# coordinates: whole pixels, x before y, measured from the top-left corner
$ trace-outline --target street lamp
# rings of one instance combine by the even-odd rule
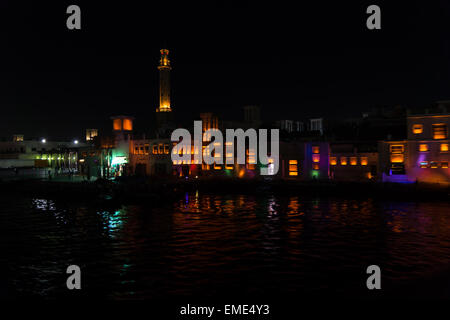
[[[46,139],[44,137],[41,141],[42,143],[46,143]]]

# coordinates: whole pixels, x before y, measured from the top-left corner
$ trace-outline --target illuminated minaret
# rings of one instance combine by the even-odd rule
[[[159,106],[156,111],[157,113],[164,112],[171,112],[170,95],[170,69],[171,71],[170,61],[168,57],[169,50],[165,49],[160,49],[161,56],[158,68],[160,74],[159,93],[159,97],[160,101]]]
[[[169,50],[165,49],[160,49],[161,56],[158,68],[160,74],[159,89],[159,106],[156,110],[156,133],[158,137],[163,138],[170,136],[170,132],[174,129],[174,125],[172,119],[172,109],[170,99],[171,86],[170,85],[170,73],[171,69],[170,62],[169,57],[168,59]]]

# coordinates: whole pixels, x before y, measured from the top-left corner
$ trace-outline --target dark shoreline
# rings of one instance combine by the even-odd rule
[[[146,202],[157,206],[183,197],[186,192],[193,192],[197,190],[205,193],[228,194],[234,194],[238,193],[251,195],[278,194],[293,196],[349,198],[355,199],[371,197],[369,198],[397,201],[450,201],[450,187],[445,187],[441,185],[417,184],[396,184],[392,183],[322,182],[274,181],[235,179],[209,179],[181,180],[175,179],[163,180],[139,178],[124,178],[116,181],[98,180],[94,182],[60,182],[40,180],[28,180],[0,182],[0,191],[3,196],[17,194],[33,197],[35,196],[62,199],[71,202],[80,202],[97,203],[114,202],[118,204],[129,204]]]

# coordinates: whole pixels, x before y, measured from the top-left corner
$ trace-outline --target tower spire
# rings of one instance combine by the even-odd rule
[[[159,91],[159,95],[160,101],[159,106],[156,111],[159,112],[171,112],[170,95],[170,71],[171,69],[169,57],[168,58],[169,53],[169,49],[161,49],[160,51],[161,55],[159,63],[158,68],[160,75]]]

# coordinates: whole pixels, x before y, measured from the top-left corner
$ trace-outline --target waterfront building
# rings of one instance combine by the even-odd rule
[[[282,179],[306,181],[325,180],[329,180],[329,154],[330,150],[329,143],[324,141],[302,142],[304,141],[292,141],[288,142],[280,142],[280,169],[277,175],[274,176],[275,179]]]
[[[382,181],[393,182],[424,182],[431,183],[450,184],[449,153],[449,147],[450,143],[448,130],[450,125],[450,114],[446,113],[425,114],[409,115],[407,118],[407,139],[396,141],[383,141],[379,143],[380,161],[382,177]]]
[[[23,135],[14,135],[12,141],[0,141],[0,169],[2,169],[2,175],[8,176],[13,174],[18,176],[35,177],[44,177],[48,174],[48,170],[52,173],[64,173],[70,170],[74,172],[78,170],[78,150],[86,145],[78,140],[68,141],[52,141],[44,138],[26,140]]]
[[[355,181],[362,182],[373,181],[377,179],[378,163],[378,152],[376,143],[348,142],[335,142],[331,144],[331,150],[329,163],[330,165],[330,179],[337,181]]]
[[[166,176],[172,173],[172,162],[170,156],[171,149],[172,144],[170,139],[132,139],[131,146],[130,163],[133,175],[142,176]]]

